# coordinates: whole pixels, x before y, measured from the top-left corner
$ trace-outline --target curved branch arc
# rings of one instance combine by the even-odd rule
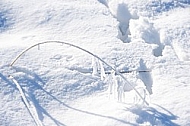
[[[101,61],[106,65],[111,68],[111,69],[115,71],[115,73],[123,78],[129,86],[131,86],[133,89],[142,100],[143,100],[148,106],[149,104],[136,89],[122,74],[106,62],[102,59],[96,55],[87,50],[82,48],[78,46],[67,42],[57,41],[44,41],[46,42],[41,42],[33,45],[27,48],[20,53],[10,64],[11,68],[14,64],[21,56],[32,48],[43,44],[52,43],[59,43],[71,46],[83,51],[93,56]]]

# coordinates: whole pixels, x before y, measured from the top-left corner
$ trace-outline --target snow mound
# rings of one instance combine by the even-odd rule
[[[147,43],[151,44],[155,44],[159,45],[160,41],[159,40],[159,35],[157,31],[154,27],[153,24],[150,23],[147,18],[141,17],[138,19],[131,19],[130,21],[129,28],[131,35],[131,41],[133,41],[135,39],[141,39],[145,41]]]
[[[152,44],[153,46],[153,52],[154,56],[159,57],[157,56],[162,56],[162,51],[164,47],[162,43],[160,41],[160,35],[156,29],[155,28],[152,22],[151,24],[150,22],[147,18],[143,17],[138,18],[140,19],[131,19],[129,23],[129,30],[131,35],[130,36],[131,41],[138,40],[146,42],[144,43]]]

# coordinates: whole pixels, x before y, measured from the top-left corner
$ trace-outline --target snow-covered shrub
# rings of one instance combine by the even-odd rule
[[[110,96],[113,97],[115,99],[116,99],[120,102],[125,102],[127,99],[128,98],[134,101],[132,103],[141,105],[145,105],[146,99],[150,97],[146,97],[149,96],[148,92],[146,88],[142,82],[140,84],[135,82],[133,83],[129,82],[133,85],[133,87],[123,79],[121,76],[115,74],[115,71],[112,71],[110,75],[109,74],[107,78],[106,79],[106,83],[108,84],[108,88],[109,98]],[[133,88],[134,86],[136,89],[142,97],[139,96],[136,91],[133,90]],[[129,92],[130,94],[130,95],[128,94]]]
[[[159,44],[159,35],[157,31],[154,27],[152,23],[150,23],[148,19],[143,17],[138,18],[140,19],[131,19],[129,24],[129,28],[131,35],[131,40],[137,39],[141,39],[145,41],[147,43],[155,44]]]
[[[109,79],[108,83],[109,85],[109,89],[108,87],[110,95],[113,95],[114,98],[118,98],[116,99],[121,102],[125,99],[124,92],[124,88],[123,84],[125,83],[122,83],[122,78],[120,76],[116,75],[115,76],[115,71],[112,71],[111,76],[110,74],[108,79]]]
[[[129,29],[129,20],[130,20],[132,16],[128,8],[127,4],[126,4],[122,1],[118,0],[120,1],[117,1],[113,0],[109,2],[108,6],[110,11],[114,18],[115,17],[119,23],[118,24],[118,38],[125,42],[126,39],[127,41],[129,33],[128,27]],[[136,17],[135,13],[134,16],[135,17]]]
[[[101,75],[101,80],[104,80],[106,77],[105,71],[103,65],[103,63],[99,60],[100,67]]]
[[[94,57],[92,59],[92,69],[93,67],[92,75],[95,76],[99,74],[98,70],[99,71],[100,69],[101,80],[104,80],[106,76],[105,73],[104,66],[103,68],[103,63],[98,59]]]
[[[117,87],[117,80],[115,74],[115,70],[114,72],[112,69],[111,74],[108,75],[105,81],[108,85],[108,89],[109,95],[110,97],[112,95],[114,98],[117,97],[117,89],[116,91]]]
[[[118,39],[119,37],[122,41],[126,41],[124,40],[128,39],[129,32],[128,28],[129,30],[129,20],[131,19],[131,15],[126,4],[125,3],[121,3],[120,5],[119,3],[117,10],[117,15],[116,15],[118,22],[119,20],[118,29]]]
[[[92,74],[93,76],[98,75],[99,64],[98,63],[98,59],[94,57],[92,57],[92,70],[93,68]]]

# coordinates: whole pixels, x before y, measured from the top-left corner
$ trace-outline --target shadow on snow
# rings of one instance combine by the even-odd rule
[[[3,4],[2,6],[0,2],[0,33],[7,30],[9,28],[11,28],[9,27],[13,25],[13,20],[11,16],[10,15],[10,9],[4,10],[6,9],[2,9],[3,7],[2,8]]]
[[[141,124],[145,123],[149,123],[153,126],[157,125],[172,126],[179,126],[179,125],[173,122],[172,121],[172,120],[176,120],[178,117],[166,109],[160,106],[155,104],[156,107],[160,109],[158,110],[152,107],[146,107],[144,108],[137,106],[130,108],[126,109],[134,114],[139,116],[138,117],[136,120],[137,123]]]
[[[146,87],[146,88],[149,93],[150,94],[154,93],[152,92],[153,80],[150,72],[140,72],[138,75],[138,77],[141,81],[142,79],[142,81]],[[143,59],[140,59],[139,65],[140,63],[140,65],[138,69],[141,70],[147,70],[148,69],[146,65],[146,64]]]
[[[64,126],[64,124],[60,122],[51,116],[39,103],[39,102],[36,97],[34,93],[35,90],[39,89],[43,91],[50,99],[55,101],[67,108],[71,109],[72,110],[84,113],[89,115],[96,116],[109,119],[115,120],[120,122],[126,124],[134,125],[135,126],[135,124],[133,124],[124,120],[120,119],[115,117],[109,116],[93,113],[88,111],[75,108],[66,104],[56,97],[54,96],[49,92],[42,88],[44,87],[40,86],[45,84],[41,78],[36,74],[28,70],[21,68],[16,67],[18,68],[13,67],[15,68],[17,72],[22,72],[26,73],[26,76],[23,78],[29,82],[26,83],[30,84],[28,92],[30,98],[34,104],[36,109],[37,109],[39,119],[42,120],[44,119],[43,114],[44,114],[50,118],[50,119],[54,121],[54,123],[58,126]],[[33,78],[32,80],[30,76],[34,77]]]
[[[23,68],[13,67],[13,70],[16,70],[16,72],[21,72],[25,74],[21,81],[19,81],[23,83],[19,83],[23,89],[23,90],[27,97],[27,100],[31,101],[35,107],[36,110],[38,115],[39,120],[43,121],[42,120],[44,119],[44,115],[45,115],[53,121],[56,126],[65,126],[64,124],[57,120],[53,117],[40,105],[39,101],[35,95],[35,91],[40,90],[44,93],[47,94],[55,99],[55,97],[51,96],[51,94],[42,88],[43,84],[44,86],[45,84],[41,78],[36,74],[35,73]],[[8,84],[3,86],[10,86],[14,88],[12,90],[17,90],[17,88],[15,84],[11,81],[9,80],[8,76],[4,76],[4,75],[0,73],[0,79],[1,79],[7,83]],[[27,91],[25,88],[24,88],[22,87],[28,87]],[[12,92],[14,91],[10,91]],[[23,84],[24,83],[26,84]]]
[[[56,101],[58,104],[62,105],[67,108],[78,112],[84,113],[88,115],[96,116],[117,121],[122,123],[135,126],[135,124],[129,122],[118,118],[116,117],[104,115],[99,114],[88,111],[75,108],[66,104],[56,97],[51,94],[50,92],[46,91],[43,87],[45,84],[43,80],[35,73],[30,71],[31,70],[24,69],[26,68],[13,67],[14,70],[19,73],[24,73],[24,77],[23,75],[18,77],[15,77],[16,80],[20,80],[18,81],[27,97],[27,99],[33,103],[37,112],[39,120],[43,121],[45,115],[53,121],[56,126],[65,126],[65,124],[64,124],[56,119],[57,118],[52,117],[40,103],[38,96],[34,95],[36,91],[40,92],[40,95],[46,95],[46,99],[48,97],[50,100],[46,102],[52,101]],[[4,75],[0,73],[0,78],[5,81],[9,86],[10,84],[12,88],[13,86],[13,90],[17,89],[13,82],[9,81],[9,78],[5,77]]]
[[[35,95],[35,91],[40,91],[40,95],[46,95],[46,99],[48,97],[51,101],[55,101],[59,104],[62,105],[67,108],[78,112],[84,113],[88,115],[96,116],[117,121],[121,123],[129,125],[136,126],[136,124],[130,122],[113,116],[109,116],[96,113],[84,110],[83,110],[70,106],[51,94],[50,92],[46,91],[43,87],[45,84],[43,80],[35,73],[23,68],[13,67],[14,70],[16,70],[16,72],[23,72],[25,75],[23,79],[26,80],[24,82],[22,81],[22,87],[24,87],[23,83],[28,84],[24,86],[30,87],[28,89],[23,91],[27,94],[29,100],[34,104],[36,110],[37,110],[38,117],[42,122],[44,118],[44,114],[46,116],[53,121],[56,126],[65,126],[65,124],[64,124],[56,119],[57,118],[52,117],[42,105],[40,105],[40,102],[38,96]],[[177,119],[177,116],[174,115],[170,112],[162,107],[157,105],[157,107],[161,108],[163,112],[161,112],[156,109],[152,107],[144,107],[146,108],[138,107],[128,108],[127,110],[139,116],[136,121],[137,123],[142,124],[146,122],[148,122],[152,124],[153,125],[160,124],[160,123],[165,125],[168,126],[172,125],[173,126],[180,126],[176,124],[171,121]],[[0,72],[0,78],[7,83],[7,84],[12,86],[14,91],[16,88],[16,86],[6,77],[2,74]]]
[[[190,0],[185,0],[187,1],[183,0],[173,1],[174,0],[167,2],[160,2],[160,0],[156,0],[158,1],[153,1],[148,4],[146,8],[149,9],[150,9],[158,13],[160,13],[168,11],[178,7],[185,8],[186,5],[190,5]]]

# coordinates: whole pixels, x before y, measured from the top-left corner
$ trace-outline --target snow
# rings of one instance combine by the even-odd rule
[[[189,0],[178,0],[178,2],[170,0],[130,0],[64,0],[29,1],[19,0],[0,0],[0,105],[0,125],[5,126],[32,126],[36,125],[53,126],[110,126],[119,125],[124,126],[128,125],[151,126],[167,126],[190,125],[190,104],[189,100],[190,66],[190,4]],[[28,50],[16,60],[15,59],[19,54],[28,48]],[[50,43],[45,43],[29,48],[34,45],[46,41]]]

